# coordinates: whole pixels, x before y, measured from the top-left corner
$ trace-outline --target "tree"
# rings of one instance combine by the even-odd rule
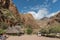
[[[32,28],[28,27],[26,31],[27,33],[28,34],[32,34],[33,31]]]
[[[48,34],[49,33],[49,29],[45,28],[43,28],[40,30],[41,34]]]
[[[0,22],[0,28],[5,30],[6,29],[8,28],[8,25],[4,22]]]
[[[6,32],[5,30],[1,29],[0,30],[0,34],[2,34]]]

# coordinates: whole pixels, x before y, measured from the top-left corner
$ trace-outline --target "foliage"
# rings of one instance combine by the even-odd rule
[[[60,25],[54,25],[52,26],[46,27],[41,29],[40,31],[42,35],[48,34],[46,35],[48,36],[57,36],[53,34],[55,34],[60,33]],[[51,35],[49,34],[54,33]]]
[[[32,34],[33,31],[32,28],[27,28],[26,32],[27,30],[27,34]]]
[[[0,34],[6,33],[5,32],[5,30],[1,29],[0,30]]]
[[[57,25],[46,28],[43,28],[39,31],[44,34],[51,33],[60,33],[60,26],[55,26]]]
[[[60,26],[56,25],[55,26],[52,26],[47,28],[43,28],[40,30],[42,36],[46,36],[46,37],[60,37]],[[59,35],[57,36],[57,34]],[[59,34],[58,33],[59,33]]]
[[[49,30],[50,33],[60,33],[60,26],[54,26],[53,28],[52,26]]]
[[[49,33],[49,29],[45,28],[43,28],[39,31],[43,34],[48,34]]]
[[[0,28],[3,29],[7,29],[8,25],[5,23],[4,22],[0,22]]]

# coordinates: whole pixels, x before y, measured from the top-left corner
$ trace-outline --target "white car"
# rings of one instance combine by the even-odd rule
[[[37,35],[40,37],[41,35],[41,33],[39,31]]]

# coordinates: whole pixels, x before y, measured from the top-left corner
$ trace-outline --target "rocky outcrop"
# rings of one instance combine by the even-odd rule
[[[12,1],[13,0],[10,0],[9,10],[15,14],[15,16],[19,16],[19,13],[16,7]]]
[[[41,26],[39,27],[44,27],[42,28],[47,27],[51,27],[57,25],[59,25],[60,23],[60,12],[55,15],[49,18],[47,18],[45,17],[40,20],[37,20],[37,23]]]
[[[32,15],[30,14],[20,14],[17,9],[13,2],[11,1],[13,0],[0,0],[0,15],[1,13],[0,17],[0,21],[6,23],[8,23],[6,24],[11,26],[14,25],[24,25],[24,27],[29,27],[30,26],[32,28],[39,28],[38,24],[37,23],[34,19]],[[3,17],[2,18],[2,16],[3,16]]]
[[[25,14],[22,14],[21,17],[21,21],[24,25],[25,27],[29,27],[30,25],[30,27],[35,29],[39,28],[39,26],[33,17],[32,14],[27,14],[29,13]]]
[[[54,24],[60,23],[60,12],[56,15],[53,16],[53,18],[52,16],[48,22],[48,24],[51,24],[49,25]]]
[[[17,15],[18,17],[19,13],[16,7],[12,1],[13,0],[1,0],[0,3],[1,7],[8,9],[12,12],[13,12],[16,17]]]
[[[12,24],[16,25],[17,21],[19,24],[18,20],[19,18],[20,20],[19,16],[20,18],[20,15],[17,9],[13,3],[12,0],[0,0],[0,21],[6,23],[8,24],[6,25],[10,24],[8,25],[14,25]],[[17,18],[18,18],[18,19],[17,19]]]

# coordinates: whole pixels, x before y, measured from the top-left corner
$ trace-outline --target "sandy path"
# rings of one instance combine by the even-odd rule
[[[52,38],[44,37],[39,37],[35,35],[25,35],[21,36],[11,36],[6,40],[60,40],[60,39],[56,38]]]

